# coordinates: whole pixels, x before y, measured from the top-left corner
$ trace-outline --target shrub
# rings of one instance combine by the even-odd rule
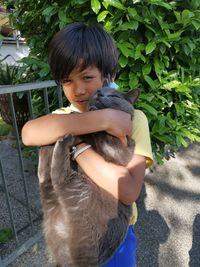
[[[200,97],[200,79],[199,74],[200,52],[200,2],[196,0],[180,0],[176,1],[156,0],[73,0],[42,1],[16,0],[15,4],[16,10],[13,15],[13,23],[21,32],[26,39],[31,51],[30,55],[25,61],[35,70],[37,69],[41,79],[50,79],[49,67],[47,63],[47,56],[48,44],[54,33],[68,24],[75,21],[84,21],[88,23],[100,22],[116,41],[119,52],[119,69],[117,77],[117,82],[122,90],[134,87],[141,87],[141,96],[137,106],[144,111],[149,119],[153,149],[157,161],[161,162],[164,157],[168,157],[165,151],[165,146],[170,145],[175,151],[182,146],[187,146],[188,141],[200,141],[200,115],[199,111]]]

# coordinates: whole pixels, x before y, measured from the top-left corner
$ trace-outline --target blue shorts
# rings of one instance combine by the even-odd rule
[[[130,225],[128,230],[127,235],[124,241],[119,247],[113,255],[107,262],[100,266],[103,267],[134,267],[136,263],[136,238],[133,225]]]

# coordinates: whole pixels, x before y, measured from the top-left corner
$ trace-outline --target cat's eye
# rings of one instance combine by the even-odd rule
[[[118,98],[123,98],[121,96],[116,94],[117,95],[109,95],[109,97]]]

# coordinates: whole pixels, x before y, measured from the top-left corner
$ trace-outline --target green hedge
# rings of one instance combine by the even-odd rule
[[[110,32],[116,41],[119,52],[119,69],[117,77],[117,82],[123,91],[134,87],[141,87],[141,97],[136,106],[145,112],[149,120],[153,149],[156,158],[158,162],[167,157],[164,146],[169,145],[176,151],[182,146],[187,146],[188,141],[200,141],[200,115],[199,111],[200,99],[200,78],[199,74],[200,54],[200,0],[179,0],[175,1],[157,0],[82,0],[39,1],[33,0],[15,0],[16,11],[13,16],[14,25],[19,29],[26,38],[31,51],[30,56],[25,60],[26,64],[31,65],[32,69],[37,71],[41,79],[50,79],[49,67],[47,63],[47,54],[48,44],[54,33],[71,22],[78,21],[84,21],[90,23],[99,22]]]

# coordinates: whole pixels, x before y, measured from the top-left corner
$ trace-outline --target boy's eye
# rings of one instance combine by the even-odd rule
[[[86,80],[90,80],[94,77],[90,76],[84,76],[83,79]]]
[[[72,81],[68,79],[64,79],[62,82],[62,84],[68,84]]]

